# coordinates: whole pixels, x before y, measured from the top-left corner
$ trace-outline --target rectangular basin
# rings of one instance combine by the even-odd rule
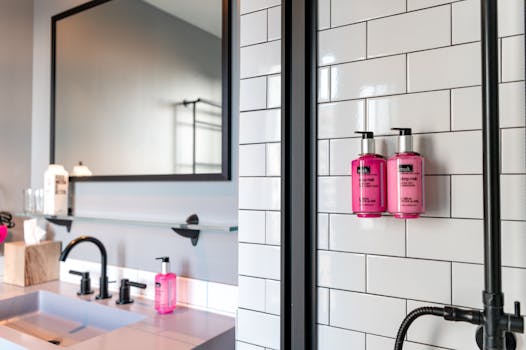
[[[59,346],[66,347],[143,320],[145,316],[132,312],[122,310],[79,299],[71,298],[44,291],[35,292],[11,298],[0,300],[0,324]],[[12,348],[18,350],[21,348]]]
[[[6,340],[0,338],[0,349],[5,350],[28,350],[28,349],[16,344]]]

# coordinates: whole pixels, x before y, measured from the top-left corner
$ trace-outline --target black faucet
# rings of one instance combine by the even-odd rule
[[[62,252],[59,258],[60,261],[65,261],[73,248],[80,243],[85,242],[91,242],[95,244],[99,249],[101,253],[101,265],[100,286],[99,293],[96,297],[96,299],[108,299],[112,297],[112,296],[108,291],[107,261],[107,253],[105,248],[101,241],[93,237],[89,236],[80,236],[69,243]]]

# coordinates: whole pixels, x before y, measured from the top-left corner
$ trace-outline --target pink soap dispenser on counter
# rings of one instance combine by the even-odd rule
[[[170,272],[170,262],[169,257],[161,257],[155,259],[162,260],[162,268],[161,272],[155,276],[155,308],[159,314],[167,314],[171,313],[175,310],[176,306],[176,275]]]
[[[413,151],[412,136],[412,132],[410,128],[393,128],[391,129],[399,131],[398,144],[398,152],[387,161],[388,179],[388,210],[394,217],[403,219],[418,218],[425,210],[424,165],[424,157]]]
[[[375,154],[375,142],[373,132],[361,131],[355,132],[362,135],[360,156],[351,162],[352,180],[352,210],[359,218],[371,218],[380,217],[382,212],[386,211],[387,204],[386,195],[386,161],[383,156]]]

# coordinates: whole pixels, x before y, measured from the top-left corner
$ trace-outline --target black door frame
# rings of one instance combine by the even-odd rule
[[[317,344],[317,106],[317,0],[282,0],[282,97],[281,120],[282,133],[281,216],[281,350],[316,350]]]

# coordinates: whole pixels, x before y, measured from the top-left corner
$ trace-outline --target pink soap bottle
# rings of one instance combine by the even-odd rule
[[[155,308],[159,314],[168,314],[173,312],[176,307],[176,275],[170,272],[170,262],[169,257],[161,257],[156,260],[162,260],[162,271],[155,276]]]
[[[386,160],[380,155],[375,154],[375,144],[373,132],[361,132],[355,132],[362,135],[360,157],[352,161],[351,165],[352,177],[352,210],[359,218],[369,218],[380,217],[382,212],[386,211],[387,204],[386,197]]]
[[[399,131],[398,146],[398,152],[387,161],[388,183],[388,210],[394,217],[403,219],[418,218],[425,210],[424,158],[419,154],[413,151],[411,128],[391,128]]]

